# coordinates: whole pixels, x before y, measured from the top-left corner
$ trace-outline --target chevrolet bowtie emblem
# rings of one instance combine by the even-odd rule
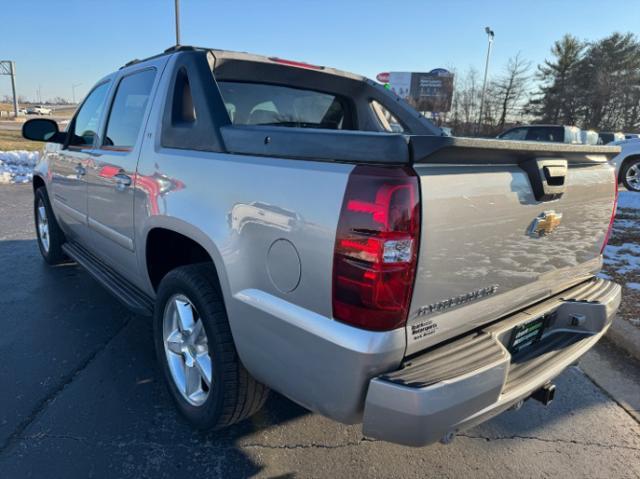
[[[552,210],[541,213],[534,221],[533,221],[529,229],[529,234],[535,237],[539,237],[547,235],[554,231],[561,223],[562,216],[563,215]]]

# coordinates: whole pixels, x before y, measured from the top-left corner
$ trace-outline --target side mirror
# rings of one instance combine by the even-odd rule
[[[53,120],[49,119],[30,119],[23,124],[22,129],[22,136],[26,139],[34,141],[39,141],[55,143],[64,143],[66,138],[66,133],[62,133],[59,131],[57,123]]]

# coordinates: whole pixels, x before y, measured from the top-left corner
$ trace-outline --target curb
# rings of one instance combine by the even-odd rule
[[[618,317],[612,322],[611,326],[605,336],[607,338],[616,346],[637,359],[640,360],[640,328],[635,327],[628,322]]]

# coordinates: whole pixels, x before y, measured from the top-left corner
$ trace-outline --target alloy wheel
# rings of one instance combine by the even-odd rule
[[[627,184],[631,186],[635,191],[640,191],[640,162],[637,162],[629,167],[626,172],[626,180]]]
[[[49,253],[50,244],[49,227],[46,209],[42,200],[38,200],[36,220],[38,236],[45,253]]]
[[[205,402],[210,392],[212,379],[212,361],[209,353],[208,340],[202,319],[199,315],[195,307],[187,297],[180,293],[171,297],[166,304],[163,317],[163,337],[165,354],[174,384],[184,399],[194,406],[200,406]]]

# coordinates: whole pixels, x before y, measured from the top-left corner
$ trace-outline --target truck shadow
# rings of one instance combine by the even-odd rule
[[[264,409],[252,418],[225,430],[208,432],[195,431],[178,415],[162,382],[153,347],[151,320],[128,312],[85,272],[73,264],[50,268],[41,261],[35,240],[0,241],[0,263],[3,267],[0,283],[0,314],[6,333],[0,340],[2,388],[15,388],[15,394],[0,394],[0,467],[7,477],[85,477],[93,471],[101,475],[136,477],[179,477],[197,472],[197,476],[246,477],[263,472],[273,450],[303,448],[347,439],[357,446],[362,438],[359,426],[343,426],[315,415],[273,392]],[[486,440],[562,433],[570,423],[568,436],[580,410],[595,415],[604,398],[603,393],[583,394],[579,389],[592,385],[574,368],[558,380],[558,400],[547,409],[531,401],[520,411],[508,412],[483,425],[466,432],[467,436]],[[415,455],[428,454],[428,450],[416,449]],[[449,448],[466,447],[457,441]]]
[[[245,441],[249,450],[257,450],[268,443],[260,437],[263,430],[307,416],[309,412],[273,392],[263,411],[248,420],[222,431],[196,432],[178,415],[164,386],[156,362],[150,318],[133,315],[126,310],[84,271],[74,264],[47,267],[39,256],[36,240],[0,241],[0,261],[4,268],[0,280],[0,319],[8,331],[0,341],[2,388],[12,383],[16,394],[0,394],[0,466],[8,477],[86,477],[89,471],[115,471],[114,476],[144,475],[181,477],[187,470],[210,471],[217,476],[244,477],[258,473],[263,468],[238,445]],[[21,450],[20,458],[12,453]]]

